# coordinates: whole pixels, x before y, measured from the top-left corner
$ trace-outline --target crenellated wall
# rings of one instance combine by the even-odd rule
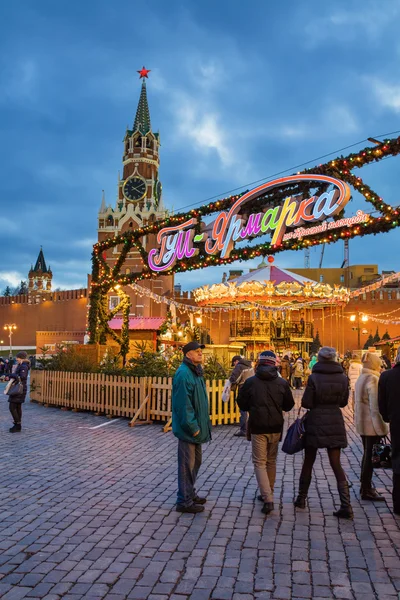
[[[27,295],[4,297],[0,297],[0,334],[6,347],[8,340],[8,334],[3,329],[4,325],[14,323],[17,327],[12,337],[13,346],[36,347],[36,331],[86,331],[87,303],[87,289],[83,289],[53,292],[43,300],[31,298]]]

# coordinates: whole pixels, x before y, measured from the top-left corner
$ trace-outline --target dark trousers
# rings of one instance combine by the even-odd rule
[[[294,381],[295,387],[296,389],[300,389],[301,387],[302,382],[302,378],[300,377],[294,377]]]
[[[20,403],[9,402],[9,409],[12,416],[15,424],[21,424],[22,416],[22,404]]]
[[[192,444],[178,439],[178,485],[177,504],[184,507],[191,506],[196,495],[195,484],[197,476],[202,460],[202,449],[201,444]]]
[[[393,508],[395,513],[399,515],[400,515],[400,474],[393,473],[393,488],[392,492]]]
[[[360,478],[361,482],[361,487],[367,490],[371,488],[372,484],[373,467],[372,462],[372,455],[373,445],[380,441],[380,436],[366,436],[362,435],[361,437],[364,451],[361,466],[361,474]]]
[[[248,415],[247,411],[244,411],[240,410],[240,419],[239,423],[240,427],[240,431],[245,434],[246,434],[247,426]]]

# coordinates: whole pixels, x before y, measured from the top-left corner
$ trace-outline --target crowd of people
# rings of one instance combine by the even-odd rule
[[[350,395],[354,408],[355,427],[362,440],[363,454],[360,475],[360,493],[362,500],[381,503],[385,499],[375,488],[372,481],[373,473],[372,455],[374,446],[387,434],[390,425],[393,474],[393,511],[400,517],[400,404],[397,397],[400,386],[400,348],[393,367],[374,352],[367,352],[360,358],[355,356],[345,364],[334,348],[323,347],[309,361],[305,370],[305,360],[299,355],[291,359],[287,354],[280,360],[270,349],[260,353],[255,364],[239,355],[232,360],[233,371],[229,379],[237,394],[237,402],[241,412],[240,427],[237,436],[245,437],[252,443],[252,460],[260,493],[257,498],[262,502],[262,512],[267,515],[274,510],[274,490],[277,457],[284,424],[283,413],[292,410],[294,403],[292,388],[306,387],[300,404],[306,411],[303,445],[304,458],[294,505],[299,509],[305,509],[315,460],[319,449],[327,450],[330,465],[336,480],[341,507],[333,513],[337,518],[353,519],[348,479],[341,463],[341,452],[348,444],[342,410],[348,403]],[[197,513],[203,511],[207,499],[197,495],[195,485],[202,458],[200,445],[211,440],[211,429],[208,411],[208,396],[202,372],[202,345],[194,341],[183,347],[184,359],[173,380],[172,401],[172,425],[174,434],[178,439],[178,492],[176,508],[179,512]]]
[[[15,370],[16,364],[16,359],[12,358],[6,359],[0,358],[0,379],[3,380],[7,380],[8,376],[12,373],[13,369]]]

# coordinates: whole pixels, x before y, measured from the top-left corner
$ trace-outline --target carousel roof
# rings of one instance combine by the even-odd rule
[[[249,272],[248,274],[242,275],[240,277],[229,280],[231,282],[235,282],[237,286],[244,282],[255,281],[259,282],[270,281],[274,281],[276,285],[286,281],[291,283],[296,282],[304,285],[307,281],[313,284],[317,283],[315,281],[297,274],[285,269],[279,268],[273,265],[263,265],[258,268]]]
[[[211,285],[206,285],[193,291],[196,302],[200,305],[233,305],[241,303],[260,303],[270,305],[281,305],[296,302],[317,302],[322,305],[335,303],[340,304],[347,303],[349,299],[349,289],[335,284],[333,288],[328,284],[314,281],[285,269],[262,263],[259,268],[237,278],[221,283]]]

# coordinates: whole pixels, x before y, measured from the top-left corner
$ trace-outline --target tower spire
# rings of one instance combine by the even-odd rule
[[[47,273],[48,271],[45,260],[43,252],[42,247],[41,247],[36,263],[34,268],[34,272],[42,271],[43,273]]]
[[[148,78],[148,73],[151,71],[144,68],[138,72],[142,80],[143,78],[141,92],[137,109],[133,129],[134,132],[139,131],[143,136],[147,134],[151,130],[150,113],[148,104],[147,95],[146,84],[145,79]]]
[[[100,210],[99,212],[102,213],[106,212],[105,195],[105,193],[103,189],[102,192],[102,200]]]

